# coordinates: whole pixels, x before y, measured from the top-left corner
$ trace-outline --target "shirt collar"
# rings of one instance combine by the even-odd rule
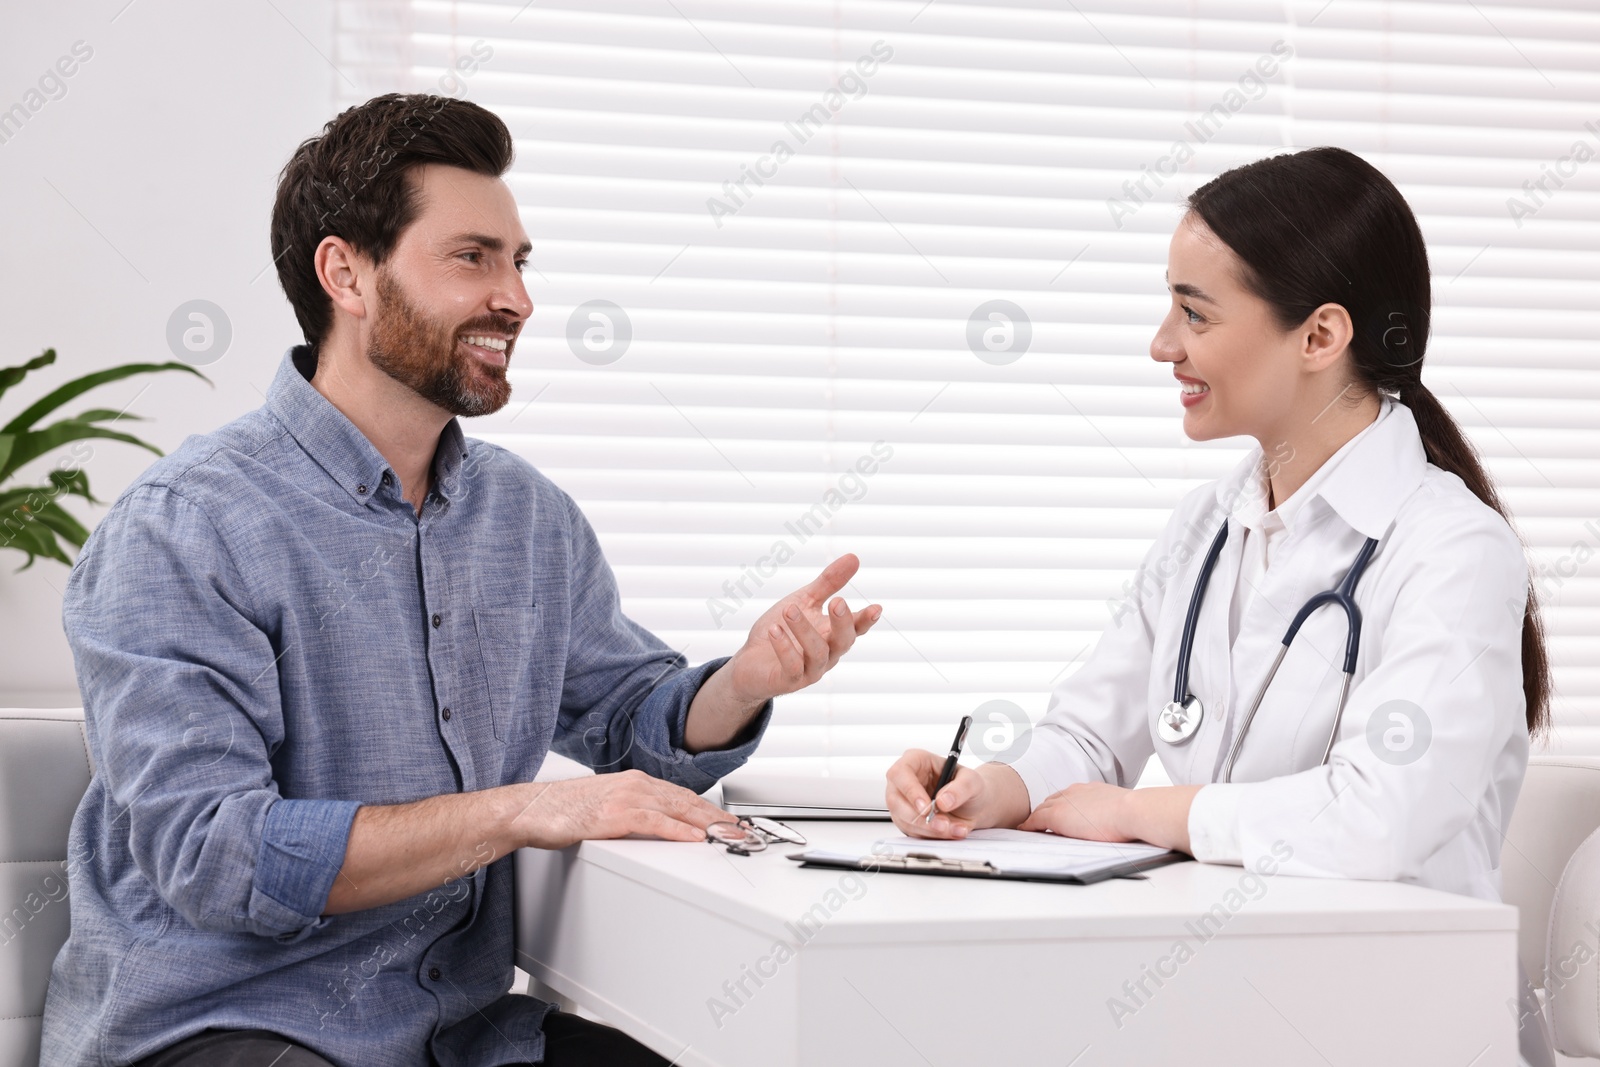
[[[1320,500],[1352,528],[1368,537],[1383,539],[1403,503],[1423,480],[1427,461],[1414,417],[1406,406],[1385,395],[1378,418],[1333,455],[1278,510],[1287,525],[1314,500]],[[1266,458],[1259,445],[1216,487],[1217,502],[1236,522],[1248,528],[1260,528],[1266,513]]]
[[[386,474],[395,477],[387,461],[355,425],[309,382],[317,366],[317,354],[310,346],[302,345],[288,349],[267,394],[267,407],[297,441],[304,451],[358,502],[369,505]],[[457,483],[457,475],[467,454],[466,440],[457,419],[452,418],[441,432],[434,460],[433,491],[446,500]]]

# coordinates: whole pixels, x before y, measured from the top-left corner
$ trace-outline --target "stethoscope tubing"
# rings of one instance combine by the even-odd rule
[[[1206,589],[1218,558],[1228,537],[1228,523],[1226,518],[1208,550],[1188,607],[1179,651],[1174,690],[1174,703],[1185,704],[1190,696],[1188,687],[1190,660],[1198,618]]]
[[[1332,602],[1344,610],[1347,618],[1347,638],[1343,672],[1348,675],[1353,673],[1358,652],[1361,623],[1360,611],[1354,599],[1354,590],[1378,545],[1377,539],[1367,538],[1351,567],[1338,587],[1315,595],[1304,604],[1292,622],[1283,640],[1285,648],[1290,645],[1304,622],[1321,606]]]
[[[1228,782],[1244,740],[1268,689],[1300,628],[1315,611],[1328,604],[1340,606],[1346,616],[1347,634],[1341,689],[1332,726],[1319,765],[1327,763],[1339,731],[1358,656],[1362,623],[1360,610],[1354,599],[1355,590],[1378,546],[1378,539],[1368,537],[1338,587],[1316,594],[1304,604],[1289,626],[1267,675],[1259,688],[1236,733],[1223,769],[1221,781]],[[1199,612],[1206,588],[1228,534],[1228,522],[1225,518],[1204,559],[1189,605],[1180,646],[1175,681],[1174,702],[1186,705],[1191,698],[1188,687],[1190,661]]]

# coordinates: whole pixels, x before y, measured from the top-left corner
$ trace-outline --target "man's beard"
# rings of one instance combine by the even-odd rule
[[[496,367],[473,357],[458,344],[457,337],[479,331],[503,335],[515,334],[515,322],[499,316],[486,316],[459,327],[430,319],[408,299],[389,270],[381,267],[376,274],[376,291],[381,303],[365,353],[373,365],[432,403],[459,417],[481,416],[500,410],[509,400],[511,390],[506,367]]]

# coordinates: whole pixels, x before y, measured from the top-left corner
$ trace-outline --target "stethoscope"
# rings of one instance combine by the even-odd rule
[[[1305,603],[1289,626],[1266,679],[1262,682],[1231,746],[1220,781],[1230,781],[1233,766],[1252,721],[1289,648],[1303,623],[1320,607],[1331,602],[1343,609],[1347,620],[1347,640],[1343,670],[1344,677],[1333,722],[1320,763],[1326,763],[1337,735],[1357,660],[1362,617],[1353,597],[1356,586],[1379,544],[1376,538],[1367,538],[1339,587],[1316,594]],[[1158,715],[1157,735],[1173,746],[1185,744],[1195,735],[1204,715],[1203,705],[1188,689],[1190,659],[1196,625],[1206,587],[1228,535],[1228,524],[1225,519],[1205,558],[1189,604],[1179,651],[1173,699]]]

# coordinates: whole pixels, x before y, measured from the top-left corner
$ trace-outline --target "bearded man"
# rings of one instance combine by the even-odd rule
[[[661,1064],[667,1061],[620,1033],[512,992],[513,851],[637,833],[690,842],[727,815],[697,795],[750,756],[771,714],[771,698],[816,682],[881,615],[876,605],[852,613],[836,594],[858,566],[848,555],[763,615],[735,655],[696,666],[621,613],[616,580],[575,501],[514,454],[464,435],[456,418],[496,412],[511,396],[506,369],[533,308],[521,276],[531,246],[506,182],[513,141],[501,120],[472,103],[427,95],[387,95],[346,111],[299,147],[281,174],[270,230],[279,276],[306,340],[285,355],[262,408],[179,447],[123,492],[84,548],[70,577],[63,614],[78,673],[95,773],[70,830],[71,935],[53,966],[44,1021],[43,1062],[54,1067],[277,1065],[492,1067],[501,1064]],[[607,773],[545,784],[533,778],[552,750]]]

